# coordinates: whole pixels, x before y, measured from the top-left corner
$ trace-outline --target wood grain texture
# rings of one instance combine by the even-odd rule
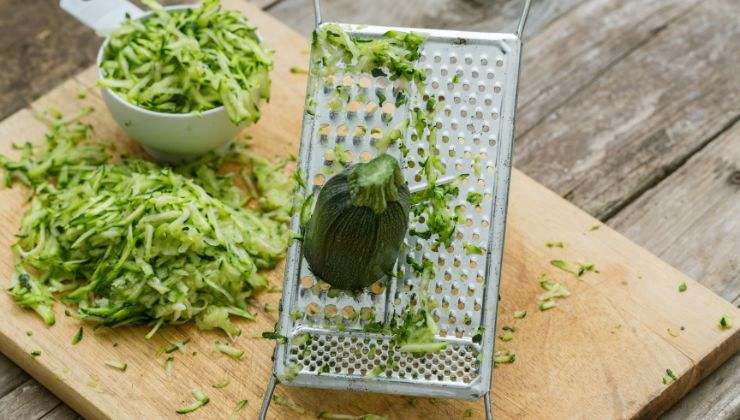
[[[282,0],[245,0],[248,1],[257,7],[258,7],[262,9],[268,8],[275,5],[281,1]]]
[[[740,81],[735,70],[740,64],[740,55],[726,53],[740,42],[740,3],[733,0],[714,0],[703,2],[673,21],[642,46],[605,70],[600,77],[581,89],[554,112],[519,138],[515,152],[516,166],[600,219],[612,215],[635,197],[671,172],[740,116]]]
[[[740,182],[737,178],[740,167],[740,122],[734,126],[692,157],[679,169],[655,187],[645,193],[607,223],[613,227],[691,277],[701,279],[703,284],[731,302],[740,297],[740,255],[737,251],[740,238]]]
[[[0,399],[0,418],[7,419],[33,419],[42,417],[46,414],[54,409],[60,403],[59,399],[47,391],[44,387],[34,380],[29,379],[11,392]]]
[[[518,329],[516,339],[507,345],[519,356],[516,364],[497,368],[494,374],[494,403],[499,418],[525,417],[611,416],[654,415],[664,410],[709,371],[739,349],[740,329],[721,331],[716,327],[717,313],[726,312],[739,319],[740,311],[607,227],[588,232],[595,220],[515,170],[513,175],[499,325],[514,324]],[[245,360],[239,363],[213,353],[209,344],[218,335],[198,332],[191,326],[168,328],[150,342],[142,338],[145,328],[130,328],[89,334],[72,352],[68,341],[78,325],[58,312],[60,323],[46,330],[32,313],[18,309],[2,293],[0,307],[5,317],[18,322],[0,324],[0,348],[84,416],[172,417],[176,407],[191,400],[188,391],[195,386],[207,390],[213,401],[197,414],[210,417],[228,412],[238,399],[247,398],[250,402],[244,416],[253,418],[270,370],[272,343],[249,338],[272,327],[276,314],[261,312],[255,322],[241,324],[245,333],[235,344],[247,350]],[[258,26],[274,28],[264,36],[278,50],[274,77],[286,82],[274,85],[272,100],[259,124],[249,129],[259,154],[284,156],[296,148],[305,82],[305,76],[289,74],[289,66],[306,64],[305,41],[268,16],[258,13],[252,6],[228,2],[246,11]],[[482,415],[480,403],[422,399],[415,406],[400,397],[279,387],[278,394],[294,400],[312,415],[322,409],[360,414],[370,412],[391,414],[400,418],[448,418],[461,416],[464,409],[472,408],[477,416]],[[91,118],[99,137],[126,141],[94,92],[83,101],[71,100],[80,87],[92,86],[95,72],[90,70],[46,95],[32,106],[37,111],[53,105],[68,113],[87,103],[97,106],[98,112]],[[0,191],[0,223],[8,228],[0,232],[0,259],[4,276],[13,268],[7,248],[23,207],[24,191],[16,188]],[[0,125],[3,152],[8,149],[8,139],[38,139],[45,130],[28,109],[21,111]],[[545,271],[569,286],[574,295],[549,312],[538,312],[535,308],[539,288],[536,278]],[[581,282],[553,269],[547,261],[558,258],[574,261],[587,259],[597,265],[601,274],[587,275]],[[186,336],[193,338],[187,353],[176,353],[175,369],[169,377],[162,368],[163,359],[153,355],[164,342]],[[122,373],[102,366],[108,357],[127,361],[129,369]],[[273,418],[296,418],[294,411],[275,404],[271,409]],[[670,367],[681,379],[665,387],[660,381],[665,369]],[[231,376],[232,384],[223,391],[212,390],[209,385]],[[557,239],[568,243],[565,250],[546,249],[544,242]],[[677,297],[674,282],[685,279],[689,286],[688,292]],[[525,320],[514,322],[510,313],[523,308],[531,312]],[[667,333],[666,328],[678,329],[681,324],[687,328],[676,338]],[[274,303],[278,295],[262,295],[256,307],[267,301]],[[273,285],[280,280],[279,268],[269,276]],[[29,351],[41,349],[42,357],[30,358]],[[31,338],[24,334],[29,327],[37,331]]]
[[[322,17],[324,21],[440,29],[453,29],[495,32],[514,32],[524,4],[523,0],[498,0],[494,1],[476,0],[408,0],[404,1],[390,0],[322,0]],[[313,29],[314,21],[312,2],[304,0],[283,0],[266,10],[302,35],[308,37]],[[535,34],[563,14],[586,0],[559,0],[557,1],[533,1],[525,35]]]
[[[77,414],[77,413],[64,403],[61,403],[53,409],[42,417],[40,417],[44,420],[80,420],[83,418]]]
[[[27,374],[4,355],[0,355],[0,398],[19,386],[30,378],[28,374]]]
[[[667,2],[662,0],[633,1],[592,0],[578,5],[560,19],[554,22],[528,41],[524,50],[524,61],[521,82],[517,132],[520,136],[548,118],[561,106],[566,103],[578,92],[598,79],[611,67],[641,47],[679,17],[684,15],[697,4],[698,0],[680,0]],[[532,158],[531,151],[521,147],[519,152]],[[578,153],[579,157],[589,151],[569,150],[569,153]]]
[[[7,28],[0,40],[0,49],[4,57],[0,79],[0,119],[4,119],[60,83],[94,63],[98,48],[102,40],[91,30],[60,9],[58,0],[5,0],[0,3],[0,27]],[[160,0],[161,5],[191,3],[196,0]],[[255,0],[264,5],[270,4],[268,0]]]
[[[737,245],[740,241],[740,171],[740,123],[737,123],[692,157],[677,171],[641,196],[608,222],[608,224],[693,278],[702,279],[702,283],[729,301],[737,301],[740,296],[740,255],[737,251]],[[740,355],[736,356],[707,379],[669,413],[668,418],[736,418],[740,412],[740,370],[738,366]]]
[[[740,386],[740,354],[736,354],[720,368],[702,382],[683,399],[665,413],[664,420],[703,419],[735,419],[740,418],[740,394],[738,390]]]
[[[28,105],[30,101],[93,63],[98,44],[95,34],[68,15],[60,12],[58,2],[45,0],[8,0],[0,2],[0,28],[12,28],[12,31],[6,31],[0,39],[0,49],[4,57],[14,57],[10,60],[3,59],[2,72],[0,72],[0,118],[4,119],[14,112]]]

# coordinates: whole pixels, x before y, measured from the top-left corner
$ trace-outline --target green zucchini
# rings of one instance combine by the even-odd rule
[[[409,220],[410,194],[397,160],[390,155],[382,154],[369,162],[352,165],[328,180],[319,193],[314,211],[306,227],[303,252],[311,270],[318,278],[339,289],[355,291],[370,285],[392,271],[400,252],[401,245],[408,229]]]

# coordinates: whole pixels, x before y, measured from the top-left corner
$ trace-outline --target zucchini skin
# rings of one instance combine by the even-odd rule
[[[388,202],[384,211],[376,213],[370,207],[354,205],[350,188],[349,175],[353,169],[353,165],[328,180],[319,193],[314,211],[307,225],[302,250],[311,270],[315,276],[336,288],[344,290],[355,291],[369,286],[392,272],[408,229],[410,202],[410,193],[405,181],[397,185],[397,199]]]

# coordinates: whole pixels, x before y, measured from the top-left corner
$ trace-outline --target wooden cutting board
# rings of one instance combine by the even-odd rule
[[[517,362],[494,369],[493,408],[497,418],[575,418],[653,416],[663,411],[740,348],[740,329],[719,330],[718,319],[725,313],[740,323],[740,310],[607,227],[591,230],[599,222],[516,170],[513,172],[498,324],[516,326],[515,338],[504,345],[516,354]],[[278,314],[261,310],[265,302],[277,303],[280,294],[264,294],[258,298],[256,321],[240,323],[244,332],[235,345],[247,351],[242,362],[214,353],[210,345],[219,335],[200,332],[192,326],[165,329],[151,340],[144,340],[145,328],[133,327],[114,330],[85,328],[85,339],[74,347],[69,341],[80,325],[62,314],[62,304],[57,304],[57,325],[47,329],[33,313],[19,309],[5,293],[0,293],[0,350],[84,416],[95,418],[174,418],[176,408],[191,401],[190,389],[202,388],[212,401],[191,417],[226,418],[240,399],[249,400],[240,417],[255,418],[271,368],[272,342],[252,337],[271,329]],[[253,138],[255,152],[270,156],[284,156],[297,151],[306,76],[289,73],[290,66],[307,67],[308,45],[298,34],[251,5],[235,0],[223,2],[229,7],[240,9],[259,27],[268,44],[277,50],[272,99],[258,125],[246,130]],[[276,393],[293,401],[310,419],[322,410],[359,415],[367,413],[385,414],[393,419],[432,418],[462,418],[468,408],[476,419],[483,416],[482,402],[467,402],[295,388],[279,385]],[[41,139],[46,129],[33,113],[53,107],[70,114],[87,104],[97,109],[88,120],[95,126],[97,138],[113,139],[126,148],[132,145],[111,118],[94,87],[95,71],[90,68],[0,124],[0,153],[12,154],[10,143]],[[14,267],[10,251],[27,196],[24,188],[0,189],[0,275],[6,280]],[[539,274],[546,273],[566,285],[573,294],[553,309],[542,313],[537,308]],[[590,273],[578,279],[549,265],[552,259],[595,263],[599,273]],[[192,339],[184,352],[175,352],[174,369],[168,374],[163,367],[165,358],[154,353],[168,341],[186,338]],[[272,403],[270,418],[300,418],[295,409]],[[124,373],[105,366],[103,362],[114,359],[129,363]],[[677,381],[667,385],[661,382],[667,368],[679,376]],[[272,284],[281,284],[282,266],[269,273]],[[526,319],[512,319],[513,310],[528,310]],[[546,248],[547,241],[563,241],[565,248]],[[211,387],[227,378],[231,381],[224,390]],[[80,88],[90,92],[85,99],[77,99]],[[689,290],[679,294],[677,287],[685,281]],[[42,351],[40,357],[29,356],[34,349]]]

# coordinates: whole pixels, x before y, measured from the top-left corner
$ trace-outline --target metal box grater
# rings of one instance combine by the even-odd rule
[[[491,416],[489,392],[493,365],[495,326],[508,194],[521,47],[521,35],[529,9],[530,0],[526,1],[516,34],[470,32],[339,24],[351,37],[376,38],[390,30],[411,31],[426,35],[418,64],[426,73],[426,93],[439,97],[441,104],[435,116],[437,131],[436,145],[447,171],[440,181],[445,182],[464,172],[471,174],[460,186],[460,193],[453,205],[465,206],[451,247],[435,249],[430,241],[407,234],[405,250],[398,262],[399,277],[378,282],[358,295],[330,292],[328,284],[316,281],[302,256],[300,242],[295,242],[288,251],[278,331],[288,339],[275,347],[273,374],[262,405],[260,418],[264,418],[278,378],[297,372],[287,385],[419,396],[470,399],[485,397],[487,418]],[[399,82],[363,74],[339,74],[327,81],[311,68],[306,103],[315,102],[315,112],[304,112],[299,164],[315,194],[329,177],[322,172],[336,144],[342,144],[355,162],[369,160],[377,154],[373,141],[408,116],[413,100],[398,108],[377,106],[379,94],[390,99]],[[419,280],[406,263],[407,257],[420,262],[424,257],[435,263],[436,278],[430,283],[429,297],[439,303],[433,314],[439,328],[438,340],[447,342],[447,349],[419,357],[397,351],[390,336],[362,331],[367,322],[388,322],[415,301]],[[410,152],[403,159],[396,143],[387,152],[399,159],[411,192],[425,188],[424,178],[419,175],[419,166],[429,149],[425,140],[412,138],[410,129],[403,140]],[[339,83],[350,89],[350,100],[346,108],[334,113],[328,109],[329,92]],[[467,255],[462,248],[465,242],[475,243],[487,251],[484,255]],[[292,338],[307,332],[313,337],[307,348],[292,344]],[[484,194],[480,206],[473,206],[464,199],[470,190]],[[481,342],[473,342],[473,337],[480,327],[486,328]],[[366,103],[355,105],[352,99],[361,94],[369,99]],[[386,370],[371,378],[365,376],[379,365]],[[321,25],[319,0],[315,0],[317,29]],[[293,230],[300,230],[297,215],[292,220]]]

